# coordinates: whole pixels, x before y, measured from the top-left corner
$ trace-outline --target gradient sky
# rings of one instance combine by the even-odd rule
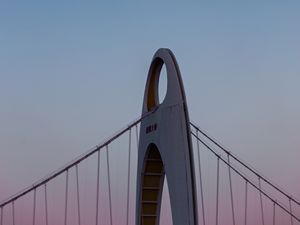
[[[300,1],[288,1],[284,3],[255,1],[244,3],[237,1],[176,3],[171,1],[144,3],[140,1],[123,2],[69,1],[4,1],[0,5],[0,199],[7,197],[69,161],[99,142],[140,115],[147,72],[154,52],[161,47],[169,47],[177,57],[185,86],[191,119],[223,144],[296,197],[300,198],[299,166],[300,148],[300,87],[300,25]]]

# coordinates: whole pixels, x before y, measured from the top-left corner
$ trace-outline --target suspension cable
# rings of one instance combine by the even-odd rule
[[[293,224],[293,217],[299,221],[297,217],[293,215],[291,202],[293,201],[297,204],[299,204],[298,202],[287,195],[275,186],[270,183],[263,177],[254,171],[254,173],[258,176],[259,180],[259,188],[251,182],[248,182],[257,189],[259,190],[260,196],[261,208],[263,225],[264,223],[263,205],[262,198],[262,194],[263,194],[273,201],[273,224],[275,224],[275,209],[276,205],[277,205],[284,210],[287,211],[286,208],[277,203],[262,190],[261,189],[261,179],[275,188],[289,198],[289,204],[290,208],[289,213],[291,216],[291,224]],[[217,205],[216,220],[216,224],[218,224],[218,220],[219,182],[219,163],[220,159],[226,164],[228,165],[230,181],[230,186],[232,206],[232,212],[234,224],[235,224],[232,184],[231,181],[231,169],[232,169],[241,176],[245,179],[247,179],[230,164],[229,157],[231,157],[241,163],[238,159],[229,152],[224,149],[228,155],[228,164],[223,158],[218,155],[217,174]],[[67,169],[62,172],[66,171],[66,181],[65,204],[65,225],[67,225],[68,186],[68,169],[76,165],[77,187],[78,214],[79,224],[80,224],[79,186],[78,177],[78,170],[77,166],[81,161],[90,156],[94,152],[89,155],[66,168]],[[35,185],[33,189],[34,193],[34,204],[33,221],[33,225],[35,225],[36,215],[36,190],[40,185],[45,184],[45,199],[46,221],[48,225],[48,218],[47,201],[46,203],[47,197],[46,182],[54,178],[61,173],[49,178],[41,183]],[[112,225],[112,212],[111,193],[109,163],[109,158],[108,145],[106,145],[107,154],[108,182],[109,190],[110,224]],[[99,174],[98,172],[97,182],[98,187],[97,190],[97,205],[96,224],[98,225],[98,220],[99,182]],[[15,214],[14,201],[24,194],[22,194],[9,200],[12,204],[13,210],[13,224],[15,224]],[[128,225],[129,197],[129,183],[128,181],[127,199],[127,225]],[[129,152],[128,175],[128,180],[130,179],[130,153],[131,143],[129,143]],[[3,225],[3,207],[8,203],[6,202],[1,205],[1,225]],[[197,145],[199,145],[199,141],[203,144],[206,145],[202,140],[199,140],[198,133],[198,131],[201,132],[196,126],[197,140]],[[199,169],[201,172],[200,164],[200,152],[198,148]],[[137,144],[138,142],[138,131],[137,124],[135,124],[136,128]],[[247,204],[245,206],[245,223],[246,225]],[[202,190],[202,184],[201,173],[200,174],[201,192]],[[204,205],[202,201],[203,216],[204,222]],[[100,147],[98,150],[98,159],[100,158]],[[100,170],[100,163],[98,160],[98,171]],[[131,137],[131,126],[126,131],[129,129],[130,135]],[[247,189],[247,182],[246,180],[246,191]],[[247,190],[246,192],[246,200],[247,198]],[[28,193],[27,189],[25,194]],[[206,146],[208,149],[210,148]],[[203,195],[202,200],[203,202]]]
[[[78,218],[78,225],[81,225],[81,221],[80,210],[80,197],[79,193],[80,195],[79,190],[79,180],[78,169],[78,165],[77,163],[75,167],[76,171],[76,178],[77,194],[77,202]]]
[[[236,156],[226,149],[220,144],[216,141],[194,124],[195,123],[190,122],[190,125],[194,127],[197,130],[205,137],[213,143],[223,151],[227,154],[231,155],[229,156],[231,157],[250,171],[255,175],[261,179],[272,187],[286,197],[289,198],[295,203],[300,206],[300,201],[294,198],[291,198],[291,196],[285,192],[275,185],[265,177],[257,172]]]
[[[276,203],[277,202],[273,201],[273,225],[275,225],[275,217],[276,219],[275,215],[275,211]]]
[[[261,188],[261,181],[259,177],[258,179],[259,191],[260,201],[261,211],[262,225],[264,225],[264,217],[263,202]]]
[[[68,178],[69,170],[66,170],[66,179],[65,194],[65,210],[64,225],[67,225],[67,218],[68,214],[67,216],[68,206]]]
[[[248,202],[247,204],[248,199],[247,201],[248,197],[247,198],[248,194],[248,182],[246,179],[245,184],[245,210],[244,215],[245,213],[245,219],[244,217],[245,221],[244,220],[245,223],[243,224],[247,225],[247,206]]]
[[[131,159],[130,161],[131,157],[131,129],[129,129],[129,143],[128,160],[128,172],[127,176],[128,174],[127,187],[127,208],[126,221],[126,225],[128,225],[129,219],[129,203],[130,187],[130,165]]]
[[[12,213],[13,225],[15,225],[15,205],[13,200],[12,205]]]
[[[44,189],[45,203],[45,219],[46,225],[48,225],[48,208],[47,193],[47,183],[44,184]]]
[[[96,225],[98,225],[98,221],[99,207],[99,190],[100,186],[99,188],[100,184],[100,150],[98,151],[97,166],[97,184],[96,199]]]
[[[2,206],[1,208],[1,212],[0,225],[3,225],[3,215],[4,211]]]
[[[300,222],[300,219],[294,214],[289,212],[289,210],[287,209],[275,200],[269,195],[264,191],[258,187],[252,182],[246,178],[243,174],[230,164],[231,165],[229,165],[232,170],[241,177],[246,180],[248,180],[248,183],[252,186],[257,190],[260,192],[270,200],[275,202],[277,206],[281,208],[283,210],[288,214],[293,216],[293,218]],[[219,157],[221,161],[228,165],[227,161],[225,160],[219,155],[209,146],[203,141],[199,138],[192,132],[190,133],[196,138],[209,150],[217,157]]]
[[[145,118],[152,114],[155,111],[151,111],[146,113],[126,126],[122,129],[117,132],[112,136],[107,139],[100,144],[82,154],[62,167],[49,174],[31,185],[15,194],[4,200],[0,202],[0,208],[11,203],[16,200],[48,182],[61,174],[65,172],[69,169],[73,167],[77,164],[91,156],[104,147],[118,138],[126,132],[131,128],[135,126],[139,123]]]
[[[219,171],[220,157],[217,157],[217,185],[216,200],[216,225],[218,225],[218,218],[219,202]]]
[[[198,159],[199,173],[200,183],[200,187],[201,199],[202,211],[203,225],[207,224],[205,222],[205,216],[204,199],[203,189],[202,176],[201,164],[200,155],[200,151],[199,142],[197,139],[197,143]],[[196,129],[196,134],[198,138],[198,132]]]
[[[229,164],[230,166],[230,158],[228,154],[227,153],[228,161],[228,167],[229,183],[230,187],[231,203],[232,215],[233,225],[235,225],[235,220],[234,205],[233,192],[232,185],[231,170]]]
[[[112,208],[111,193],[110,177],[110,170],[109,161],[109,157],[108,144],[106,147],[107,158],[106,156],[107,160],[107,173],[108,181],[109,197],[109,201],[110,217],[110,225],[114,224],[112,222]]]
[[[289,205],[290,213],[292,213],[292,205],[291,198],[289,198]],[[291,225],[293,225],[293,217],[291,216],[290,220],[291,218]]]
[[[33,201],[33,219],[32,224],[35,225],[36,210],[36,189],[34,189],[33,194],[34,194]]]

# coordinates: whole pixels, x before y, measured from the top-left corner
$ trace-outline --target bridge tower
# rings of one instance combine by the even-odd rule
[[[189,118],[185,93],[178,65],[174,55],[169,49],[159,49],[153,57],[148,74],[143,103],[142,115],[150,114],[141,121],[138,157],[137,184],[136,217],[136,225],[159,225],[161,201],[164,177],[167,176],[173,224],[174,225],[197,225],[197,206],[196,189],[193,160],[192,147],[189,123]],[[158,97],[158,88],[160,72],[163,65],[165,65],[167,72],[167,92],[164,100],[160,103]]]

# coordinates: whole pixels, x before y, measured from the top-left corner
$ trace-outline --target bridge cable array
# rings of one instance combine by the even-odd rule
[[[76,206],[77,208],[77,224],[81,225],[82,221],[81,215],[80,184],[79,169],[78,165],[96,153],[97,153],[96,189],[95,208],[96,208],[95,219],[95,224],[99,225],[100,201],[100,196],[101,184],[104,184],[100,181],[101,153],[103,149],[106,154],[106,162],[108,194],[109,224],[113,225],[112,202],[111,172],[110,161],[110,152],[108,145],[112,143],[127,132],[129,133],[128,158],[127,179],[126,204],[127,208],[126,213],[126,224],[129,225],[130,188],[131,158],[131,152],[132,146],[131,142],[132,136],[132,129],[135,128],[137,146],[138,148],[138,125],[142,119],[152,113],[149,113],[134,121],[105,141],[101,144],[83,154],[74,160],[35,183],[29,187],[12,196],[6,200],[0,202],[0,225],[6,225],[5,221],[10,220],[8,214],[3,211],[11,211],[11,224],[16,225],[15,202],[33,192],[32,205],[32,215],[31,224],[33,225],[37,224],[37,190],[41,187],[43,187],[44,224],[49,225],[48,188],[48,184],[56,178],[64,173],[65,174],[64,197],[63,224],[66,225],[76,222],[68,220],[69,207],[72,199],[69,199],[70,191],[70,171],[73,167],[75,171]],[[11,210],[6,206],[11,205]]]
[[[293,198],[269,180],[260,174],[234,155],[219,144],[213,139],[209,136],[197,126],[190,122],[191,126],[196,131],[191,131],[192,136],[196,139],[197,146],[198,152],[198,158],[200,154],[199,147],[199,143],[211,152],[217,159],[217,181],[216,183],[217,187],[216,200],[217,204],[216,209],[216,216],[215,220],[218,225],[218,220],[219,188],[219,162],[221,162],[228,167],[228,174],[230,197],[232,220],[232,224],[235,225],[236,221],[235,215],[234,198],[232,179],[231,171],[235,172],[235,174],[244,180],[245,184],[244,209],[244,224],[247,225],[248,221],[248,214],[247,210],[248,202],[248,189],[249,183],[259,194],[259,199],[261,223],[263,225],[266,223],[265,213],[263,200],[263,196],[270,200],[273,206],[273,224],[275,224],[276,216],[275,217],[276,207],[277,207],[290,216],[290,224],[293,225],[295,221],[300,222],[299,217],[295,213],[292,208],[292,202],[295,206],[299,206],[299,202],[297,199]],[[267,190],[262,188],[262,181],[272,189],[277,195],[279,194],[284,196],[288,202],[288,206],[284,205],[281,201],[277,200],[272,194],[268,193]],[[199,176],[200,184],[201,198],[202,216],[204,222],[205,220],[204,204],[203,193],[203,183],[201,175],[202,172],[200,168],[201,162],[198,162],[199,166]],[[255,184],[252,178],[250,178],[248,174],[246,175],[245,169],[257,178],[258,184]],[[230,159],[232,159],[240,165],[242,169],[238,167],[231,163]],[[200,132],[201,138],[199,135]]]
[[[216,141],[203,131],[197,126],[194,123],[190,122],[190,125],[194,128],[206,138],[218,147],[232,158],[242,165],[243,166],[250,171],[255,175],[268,184],[279,192],[287,198],[299,206],[300,206],[300,201],[297,199],[288,194],[276,185],[274,184],[268,179],[262,175],[260,174],[236,156],[234,154],[227,150]]]
[[[126,168],[128,169],[124,170],[126,183],[123,195],[126,208],[124,212],[124,223],[127,225],[131,224],[130,219],[132,215],[130,212],[131,197],[130,193],[134,185],[131,185],[132,173],[133,166],[131,161],[133,148],[138,149],[139,138],[138,135],[139,132],[138,125],[142,119],[150,114],[150,113],[134,121],[101,144],[83,154],[69,163],[25,189],[4,201],[0,202],[0,225],[7,225],[6,221],[11,221],[11,224],[16,225],[20,219],[20,212],[18,209],[19,202],[26,196],[30,197],[30,209],[32,206],[32,211],[24,216],[30,215],[28,224],[38,224],[42,223],[47,225],[52,224],[86,224],[87,217],[87,213],[90,213],[93,219],[88,223],[98,225],[103,224],[103,220],[106,219],[105,224],[114,225],[118,223],[117,217],[118,213],[113,212],[114,196],[112,192],[117,188],[113,183],[112,176],[115,169],[110,158],[114,156],[112,149],[113,144],[124,134],[128,132],[128,147],[123,158],[127,158]],[[249,186],[259,194],[259,220],[262,225],[271,224],[267,222],[268,218],[275,225],[277,219],[281,211],[288,215],[290,224],[293,225],[300,222],[296,207],[300,206],[299,201],[288,194],[276,185],[222,146],[198,127],[190,122],[192,130],[191,134],[196,142],[195,154],[197,153],[198,173],[200,197],[199,209],[201,205],[201,220],[203,225],[212,224],[210,221],[213,213],[213,219],[216,225],[225,223],[221,220],[224,213],[222,198],[222,190],[224,182],[222,174],[225,171],[228,175],[226,179],[228,183],[228,200],[224,209],[230,211],[227,216],[231,221],[233,225],[238,224],[242,214],[242,220],[245,225],[249,224],[251,217],[249,213],[249,205],[252,199]],[[87,190],[87,186],[82,184],[80,173],[82,167],[78,165],[95,155],[95,162],[96,168],[93,173],[94,185],[97,189],[93,191],[95,198],[89,201],[94,201],[93,206],[96,212],[87,212],[87,205],[91,203],[83,202],[87,197],[86,193],[92,193]],[[203,163],[205,152],[212,154],[216,159],[216,172],[214,181],[216,185],[215,200],[213,204],[214,211],[212,214],[209,198],[210,194],[205,192],[205,175],[204,171],[205,167]],[[61,193],[58,194],[62,202],[59,206],[51,207],[52,198],[50,185],[51,184],[62,182]],[[243,183],[241,190],[243,190],[243,197],[238,199],[234,188],[237,186],[235,182],[237,177],[242,179]],[[52,221],[54,212],[63,212],[61,223]],[[287,200],[287,205],[277,199],[277,192]],[[268,199],[272,205],[268,211],[265,199]],[[132,139],[134,135],[134,127],[135,129],[136,148],[132,143]],[[103,206],[104,202],[104,197],[108,200],[107,205]],[[101,190],[109,194],[102,197]],[[71,217],[69,215],[73,209],[75,215]],[[63,178],[61,181],[56,181],[57,176]],[[241,209],[241,204],[236,200],[243,201],[243,206]],[[103,159],[101,156],[101,152],[107,156]],[[102,174],[107,181],[101,180]],[[275,193],[270,193],[270,186]],[[72,177],[75,184],[72,188]],[[222,170],[222,166],[225,166],[226,170]],[[102,169],[106,169],[106,173],[103,172]],[[43,193],[43,199],[39,196]],[[267,217],[268,213],[273,215]],[[268,184],[268,188],[263,186]],[[32,193],[32,198],[28,194]],[[106,161],[102,164],[106,157]],[[84,179],[88,179],[85,175]]]

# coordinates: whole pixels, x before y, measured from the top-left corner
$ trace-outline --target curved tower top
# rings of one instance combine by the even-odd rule
[[[197,213],[196,190],[191,139],[190,132],[189,119],[184,88],[179,68],[174,55],[169,49],[159,49],[155,54],[152,60],[148,74],[144,97],[142,114],[150,113],[141,121],[138,157],[136,215],[136,225],[159,225],[161,201],[164,177],[167,176],[173,224],[176,225],[197,225]],[[158,86],[161,69],[164,64],[167,71],[167,88],[166,95],[163,101],[159,104],[158,91]]]

